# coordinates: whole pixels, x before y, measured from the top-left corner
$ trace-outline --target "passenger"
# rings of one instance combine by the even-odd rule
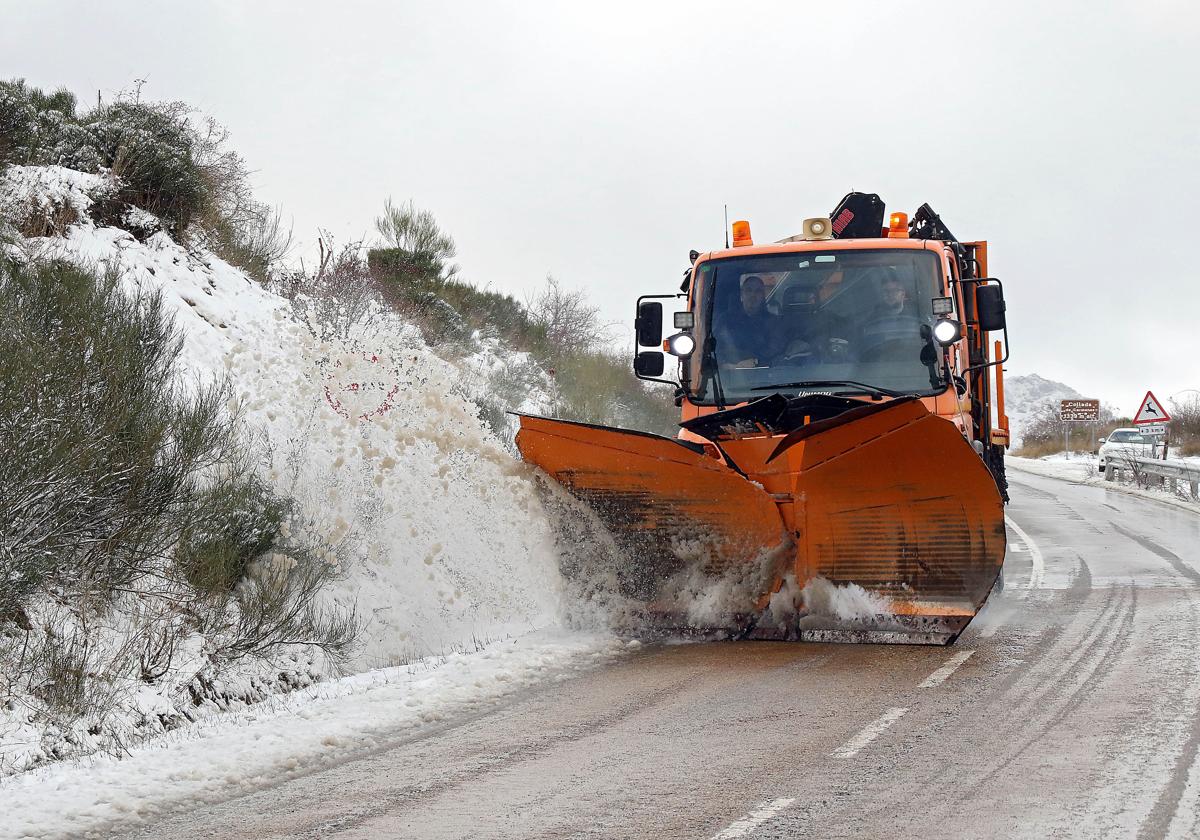
[[[817,304],[818,294],[817,289],[793,286],[786,291],[782,316],[782,331],[785,337],[779,359],[780,363],[788,365],[804,365],[820,361],[818,352],[822,338],[820,326],[817,322]]]
[[[716,332],[719,353],[722,362],[739,368],[765,366],[781,351],[779,319],[768,311],[765,305],[766,294],[765,285],[761,277],[756,275],[749,275],[741,280],[738,304],[722,318]]]

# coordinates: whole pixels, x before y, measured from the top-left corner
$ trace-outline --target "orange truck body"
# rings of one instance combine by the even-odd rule
[[[817,397],[784,393],[724,406],[693,398],[703,362],[699,351],[681,361],[679,403],[683,428],[675,439],[557,419],[522,415],[517,444],[524,457],[593,508],[627,555],[623,581],[661,626],[687,630],[687,603],[680,604],[679,570],[691,562],[715,579],[731,576],[749,581],[752,597],[734,605],[714,626],[691,629],[776,638],[945,644],[953,641],[984,603],[997,582],[1005,555],[1002,471],[997,478],[995,463],[1007,442],[1007,418],[1003,416],[999,341],[993,345],[975,318],[977,290],[988,284],[986,245],[893,235],[882,238],[790,240],[768,245],[743,245],[694,256],[691,279],[698,278],[707,262],[766,255],[924,249],[939,257],[939,295],[951,298],[962,323],[961,338],[943,347],[948,382],[941,392],[921,396],[872,394],[850,397]],[[879,607],[875,616],[816,614],[808,592],[817,579],[835,587],[859,587]],[[686,300],[699,332],[709,287],[690,281]],[[749,229],[734,229],[743,242]]]

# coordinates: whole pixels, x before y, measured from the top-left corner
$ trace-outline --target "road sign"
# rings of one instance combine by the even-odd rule
[[[1149,436],[1165,436],[1167,433],[1167,424],[1146,424],[1139,427],[1139,431],[1142,435]]]
[[[1096,399],[1063,399],[1060,406],[1060,421],[1069,422],[1098,421],[1100,400]]]
[[[1132,422],[1138,425],[1142,424],[1163,423],[1172,419],[1152,392],[1148,391],[1141,404],[1139,409]]]

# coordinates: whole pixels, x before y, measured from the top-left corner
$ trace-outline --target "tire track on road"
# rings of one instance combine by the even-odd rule
[[[1112,630],[1106,633],[1103,641],[1096,641],[1088,648],[1098,648],[1098,654],[1090,659],[1083,680],[1056,699],[1048,717],[999,765],[980,781],[976,788],[1005,770],[1021,757],[1086,701],[1097,684],[1111,673],[1107,666],[1120,657],[1129,646],[1134,627],[1137,605],[1136,587],[1132,586],[1122,591],[1129,592],[1129,597],[1120,604],[1111,620],[1105,622]],[[1061,674],[1061,678],[1068,679],[1083,671],[1084,667],[1082,656],[1075,664]]]
[[[1114,530],[1137,543],[1147,550],[1168,562],[1178,573],[1194,583],[1200,584],[1200,572],[1186,563],[1181,557],[1150,539],[1128,530],[1114,522],[1111,524]]]
[[[1053,725],[1087,697],[1081,693],[1085,687],[1106,676],[1100,666],[1117,654],[1114,648],[1125,626],[1125,637],[1131,625],[1133,611],[1129,604],[1128,589],[1109,591],[1091,625],[1072,652],[1059,658],[1053,655],[1060,645],[1042,646],[1044,651],[1039,662],[1013,680],[1006,689],[995,693],[978,711],[989,721],[1002,720],[1004,729],[1012,734],[1005,742],[1016,744],[993,762],[990,767],[955,798],[955,807],[974,799],[981,789],[1017,761],[1051,729]],[[1065,633],[1059,635],[1064,645],[1071,644],[1072,636]],[[1030,680],[1035,681],[1035,690],[1027,691],[1022,686]],[[998,706],[1002,708],[999,715],[990,712]]]
[[[317,824],[295,829],[291,836],[299,838],[325,838],[337,833],[359,827],[365,822],[382,815],[413,807],[453,789],[468,784],[486,774],[502,770],[509,766],[544,756],[560,745],[580,740],[611,727],[666,699],[676,696],[681,686],[690,681],[690,676],[640,696],[608,713],[566,726],[523,744],[518,750],[480,756],[469,765],[447,769],[436,781],[403,785],[377,798],[367,806],[349,810],[335,817],[324,819]]]

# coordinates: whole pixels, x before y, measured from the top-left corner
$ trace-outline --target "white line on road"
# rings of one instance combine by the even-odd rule
[[[780,812],[793,804],[796,800],[792,798],[781,798],[764,803],[744,817],[736,821],[712,838],[712,840],[732,840],[743,837]]]
[[[1030,590],[1043,588],[1045,572],[1044,560],[1040,550],[1035,542],[1010,517],[1005,516],[1006,522],[1026,545],[1030,553],[1032,565],[1030,579],[1026,588]]]
[[[965,661],[973,655],[974,650],[964,650],[956,653],[944,664],[935,671],[920,684],[918,688],[932,688],[940,685],[948,679]]]
[[[830,755],[839,758],[849,758],[855,755],[878,737],[907,712],[907,708],[894,707],[889,709],[881,716],[866,727]]]

